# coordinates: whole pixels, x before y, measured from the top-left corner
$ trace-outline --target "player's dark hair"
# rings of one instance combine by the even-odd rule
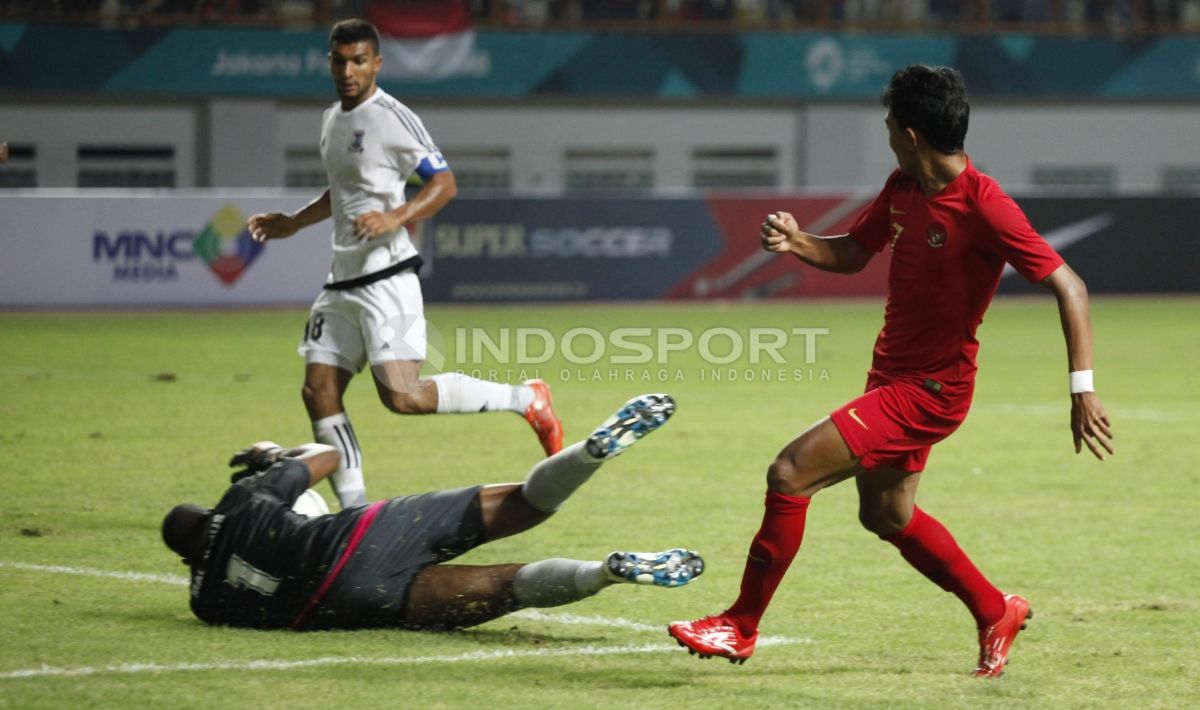
[[[211,511],[194,504],[187,503],[176,506],[164,517],[162,525],[162,534],[163,540],[167,547],[181,556],[187,558],[197,531],[208,516]]]
[[[369,42],[373,47],[375,54],[379,55],[380,41],[380,36],[376,27],[371,23],[365,20],[355,18],[340,21],[334,24],[330,33],[329,43],[331,48],[337,45],[344,45],[362,42]]]
[[[894,119],[901,129],[911,129],[923,137],[930,146],[942,153],[951,154],[962,151],[969,121],[969,107],[962,75],[952,68],[922,65],[911,65],[896,71],[882,97],[883,105],[889,108]]]

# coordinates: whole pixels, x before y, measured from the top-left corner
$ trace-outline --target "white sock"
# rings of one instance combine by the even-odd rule
[[[531,469],[522,487],[522,493],[531,506],[543,512],[554,512],[601,466],[602,461],[591,456],[587,451],[583,442],[578,442],[539,462]]]
[[[362,466],[362,455],[353,428],[344,412],[317,420],[312,422],[314,437],[317,442],[335,447],[341,454],[341,463],[338,470],[330,478],[333,487],[343,509],[367,502]]]
[[[603,563],[592,561],[588,562],[558,558],[553,558],[524,565],[513,578],[512,589],[514,598],[521,607],[552,607],[576,601],[595,594],[604,587],[614,583],[603,574]]]
[[[506,411],[523,412],[534,399],[533,391],[527,386],[515,386],[477,379],[463,374],[451,372],[431,376],[437,386],[438,396],[437,413],[472,413],[498,411]]]

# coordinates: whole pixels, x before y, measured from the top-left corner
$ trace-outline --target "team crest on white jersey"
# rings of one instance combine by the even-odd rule
[[[363,142],[365,131],[361,130],[355,130],[353,133],[353,141],[349,148],[349,152],[361,153],[364,151]]]
[[[947,236],[945,231],[935,226],[931,226],[928,231],[927,241],[930,247],[935,248],[939,248],[943,246]]]

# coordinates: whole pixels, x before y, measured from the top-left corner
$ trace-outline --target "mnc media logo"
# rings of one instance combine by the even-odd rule
[[[181,266],[199,257],[226,286],[232,286],[258,257],[263,247],[252,239],[247,230],[245,217],[232,205],[227,204],[198,232],[188,228],[129,228],[114,230],[97,229],[93,232],[92,255],[94,262],[111,265],[113,282],[137,283],[168,282],[179,281]]]
[[[193,242],[193,250],[209,267],[220,280],[227,285],[232,285],[249,267],[257,259],[264,245],[253,240],[248,230],[246,218],[232,205],[227,205],[220,210],[196,236]]]

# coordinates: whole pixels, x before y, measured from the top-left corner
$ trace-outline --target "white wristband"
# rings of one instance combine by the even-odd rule
[[[1069,373],[1070,391],[1071,394],[1090,392],[1094,392],[1093,379],[1093,370],[1082,370]]]

